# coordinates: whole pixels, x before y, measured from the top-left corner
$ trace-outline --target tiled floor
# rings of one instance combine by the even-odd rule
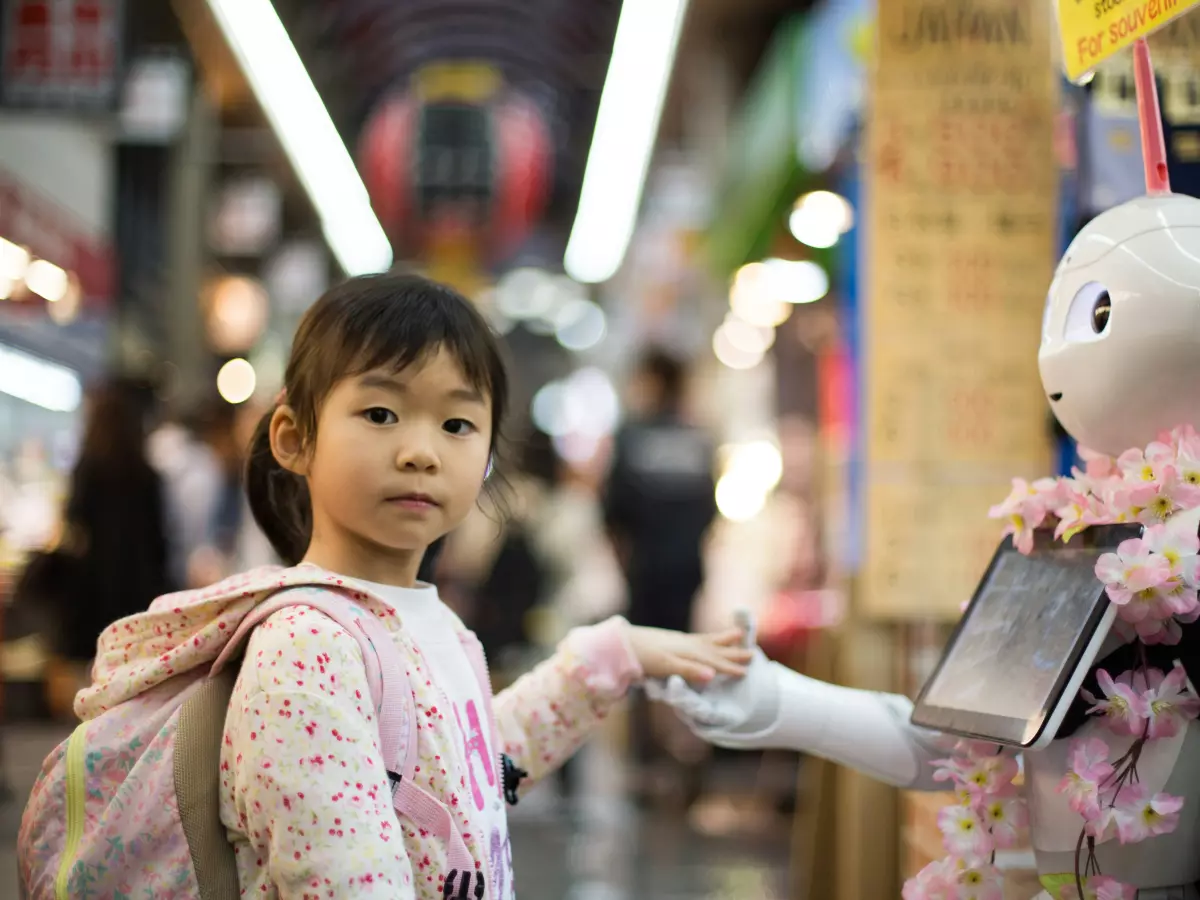
[[[787,900],[787,821],[757,816],[737,816],[734,806],[720,799],[704,804],[697,819],[705,823],[705,834],[690,826],[681,814],[638,812],[625,796],[623,765],[600,744],[585,751],[580,760],[580,800],[570,809],[559,802],[553,785],[541,786],[513,810],[512,823],[517,896],[526,900]],[[16,898],[15,838],[21,807],[45,754],[66,732],[60,727],[24,727],[9,729],[3,736],[5,772],[20,801],[0,806],[0,900]],[[755,769],[735,759],[712,773],[721,797],[754,783]]]

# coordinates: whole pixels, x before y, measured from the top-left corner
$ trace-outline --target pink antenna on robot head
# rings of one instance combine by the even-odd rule
[[[1164,136],[1156,83],[1149,48],[1145,38],[1136,40],[1133,48],[1135,78],[1142,151],[1144,164],[1147,194],[1153,195],[1171,192],[1166,156]]]

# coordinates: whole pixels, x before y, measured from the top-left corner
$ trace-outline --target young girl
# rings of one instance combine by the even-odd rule
[[[445,288],[416,277],[388,275],[354,279],[330,291],[309,310],[297,331],[279,402],[262,420],[251,448],[246,484],[254,516],[285,562],[354,590],[360,606],[387,626],[407,670],[418,719],[416,785],[445,807],[478,872],[476,879],[448,881],[449,837],[413,827],[394,812],[359,642],[331,619],[313,608],[291,607],[271,615],[251,635],[226,718],[220,758],[220,815],[234,848],[242,896],[259,898],[426,898],[456,896],[506,900],[514,894],[504,800],[522,774],[535,781],[563,763],[635,682],[676,674],[701,683],[720,673],[740,675],[750,655],[740,647],[740,631],[707,637],[631,627],[620,618],[572,633],[555,656],[492,700],[477,643],[418,573],[425,549],[464,520],[488,479],[506,401],[506,376],[498,347],[485,321],[469,302]],[[125,699],[134,688],[182,670],[175,642],[190,643],[186,624],[162,624],[169,602],[157,601],[143,623],[127,619],[102,640],[92,687],[81,694],[76,709],[85,720]],[[222,610],[247,601],[243,586],[235,579],[203,593],[203,602]],[[145,641],[139,652],[129,634]]]

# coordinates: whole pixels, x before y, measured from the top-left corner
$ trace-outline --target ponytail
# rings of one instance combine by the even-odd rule
[[[275,411],[274,407],[265,414],[256,427],[249,450],[245,475],[245,487],[250,508],[255,519],[276,552],[286,565],[293,566],[302,560],[311,540],[312,524],[311,504],[306,481],[301,477],[284,469],[275,458],[270,445],[270,425]]]

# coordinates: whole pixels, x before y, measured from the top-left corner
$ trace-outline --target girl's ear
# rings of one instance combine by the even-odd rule
[[[282,468],[298,476],[304,477],[308,474],[309,462],[309,455],[294,412],[290,406],[280,405],[273,413],[269,429],[271,450],[274,457]]]

